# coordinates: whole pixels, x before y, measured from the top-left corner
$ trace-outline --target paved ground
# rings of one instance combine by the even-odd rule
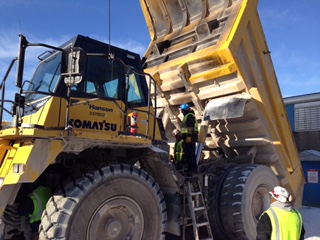
[[[300,210],[301,212],[303,217],[304,225],[306,231],[305,238],[307,240],[320,240],[320,208],[310,207],[306,206],[302,206],[304,207]],[[179,240],[183,239],[180,237],[168,236],[167,235],[166,240]],[[192,232],[189,232],[188,237],[187,235],[186,240],[193,240],[194,238]]]
[[[310,240],[320,240],[320,208],[310,207],[306,206],[302,206],[304,207],[300,210],[302,214],[305,228],[306,232],[305,237],[305,239]]]

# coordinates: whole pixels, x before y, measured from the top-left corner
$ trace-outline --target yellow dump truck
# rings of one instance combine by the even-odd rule
[[[267,193],[275,183],[284,186],[294,195],[296,207],[301,206],[304,181],[301,165],[292,134],[271,58],[257,10],[258,0],[178,1],[154,1],[140,0],[152,40],[144,56],[144,68],[157,82],[157,91],[152,94],[157,100],[157,105],[167,133],[179,127],[182,118],[178,108],[180,104],[189,103],[198,117],[202,129],[200,138],[203,145],[203,155],[201,160],[204,164],[199,168],[206,172],[221,171],[221,165],[235,166],[228,170],[216,181],[220,182],[214,186],[216,193],[212,193],[209,210],[212,218],[212,226],[221,230],[220,235],[225,240],[225,233],[231,240],[246,235],[248,239],[253,239],[255,222],[262,210],[268,206]],[[215,228],[212,232],[219,232]]]
[[[198,172],[209,222],[214,239],[256,239],[255,227],[260,214],[270,205],[269,191],[276,185],[282,185],[292,192],[297,206],[301,206],[304,177],[268,49],[257,12],[258,0],[178,1],[140,0],[152,40],[142,60],[137,54],[80,35],[58,47],[40,43],[32,43],[20,34],[19,56],[12,61],[1,83],[0,178],[0,225],[1,239],[28,239],[32,222],[18,210],[23,208],[26,198],[39,186],[49,187],[53,193],[43,210],[37,234],[40,239],[147,239],[168,239],[170,235],[185,236],[185,191],[186,177],[176,170],[169,158],[172,130],[181,127],[180,103],[188,103],[195,112],[200,126],[197,153],[199,161]],[[26,49],[40,47],[45,50],[39,57],[39,63],[32,78],[25,81],[24,73]],[[13,100],[6,100],[6,85],[16,61],[18,63],[16,83],[17,90]]]

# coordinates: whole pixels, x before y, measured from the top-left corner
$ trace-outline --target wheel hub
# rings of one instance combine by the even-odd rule
[[[107,200],[100,205],[92,216],[87,229],[89,239],[108,239],[112,240],[119,239],[130,239],[135,240],[142,239],[143,232],[144,228],[144,220],[142,211],[140,207],[133,199],[126,197],[121,196],[117,196]]]
[[[257,193],[255,193],[253,200],[253,208],[254,216],[257,218],[261,212],[262,206],[262,199],[258,191]]]
[[[121,223],[119,221],[115,220],[111,220],[106,224],[105,229],[105,231],[106,235],[114,238],[114,237],[118,236],[121,231]]]
[[[253,215],[256,220],[258,220],[263,211],[264,211],[269,207],[270,203],[270,198],[269,191],[267,187],[268,186],[261,186],[257,188],[253,196],[252,205],[253,205],[252,207]]]

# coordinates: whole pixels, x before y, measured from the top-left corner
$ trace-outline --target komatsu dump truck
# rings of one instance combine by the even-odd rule
[[[38,232],[39,239],[66,239],[70,240],[99,239],[126,239],[143,240],[169,239],[169,235],[177,235],[189,240],[185,218],[192,209],[185,211],[185,194],[186,176],[176,170],[169,157],[172,140],[171,131],[181,127],[180,104],[188,103],[195,112],[199,123],[199,140],[197,146],[199,181],[212,234],[210,239],[255,239],[256,232],[255,228],[260,215],[270,204],[270,192],[275,185],[284,186],[293,194],[295,206],[301,206],[304,181],[303,173],[289,124],[268,48],[257,11],[258,0],[139,0],[152,40],[141,62],[139,55],[80,35],[58,47],[40,43],[30,43],[25,36],[20,35],[19,56],[13,60],[1,83],[0,178],[0,230],[2,239],[28,239],[30,228],[28,217],[21,214],[26,197],[40,186],[49,187],[53,192],[42,214]],[[39,55],[39,63],[31,79],[25,79],[24,71],[29,48],[43,48],[43,54]],[[17,61],[16,94],[11,97],[6,91],[13,67]]]

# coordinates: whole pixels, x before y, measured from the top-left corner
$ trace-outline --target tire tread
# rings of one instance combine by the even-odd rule
[[[94,187],[108,177],[115,175],[125,175],[127,174],[139,177],[139,178],[144,180],[152,189],[158,201],[161,214],[161,235],[159,239],[164,240],[167,223],[167,219],[166,204],[163,195],[159,186],[155,181],[152,176],[147,173],[143,170],[127,165],[111,165],[102,168],[98,168],[92,171],[82,173],[80,177],[72,179],[68,182],[50,198],[47,204],[46,209],[43,213],[42,220],[39,230],[39,240],[66,240],[66,234],[69,220],[72,216],[73,212],[77,205],[85,195],[86,193],[91,191]]]

